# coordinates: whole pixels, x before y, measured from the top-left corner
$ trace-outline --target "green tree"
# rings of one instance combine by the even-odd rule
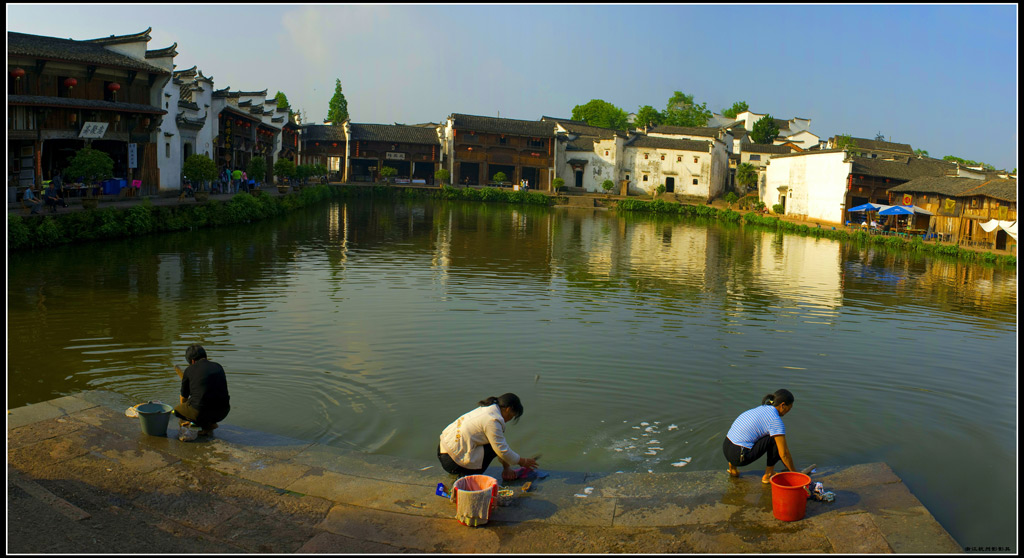
[[[749,163],[741,163],[737,166],[736,177],[737,183],[742,187],[744,192],[749,191],[752,187],[756,185],[758,178],[758,173],[756,167]]]
[[[274,97],[277,102],[277,107],[289,110],[288,111],[288,120],[291,121],[294,114],[292,110],[289,102],[286,96],[282,91],[278,91]]]
[[[257,156],[251,159],[247,168],[247,177],[260,183],[264,180],[266,173],[266,161],[263,157]]]
[[[196,153],[187,157],[182,166],[182,173],[189,181],[198,181],[198,184],[205,186],[206,182],[217,178],[217,172],[216,165],[212,159],[206,155]]]
[[[921,149],[915,149],[914,152],[918,157],[929,157],[929,153],[927,150]]]
[[[651,106],[649,105],[643,105],[638,110],[633,124],[637,127],[650,126],[656,126],[662,123],[663,115]]]
[[[562,191],[565,187],[565,183],[564,179],[560,177],[556,177],[553,181],[552,185],[555,192]]]
[[[685,94],[680,91],[675,91],[668,101],[666,109],[663,114],[663,124],[674,126],[697,127],[704,127],[712,116],[712,112],[707,108],[706,103],[696,104],[692,95]]]
[[[614,186],[613,180],[607,179],[602,182],[602,186],[603,190],[605,190],[606,193],[610,191]]]
[[[113,161],[109,155],[102,151],[85,147],[78,150],[62,174],[69,179],[74,180],[81,178],[86,184],[92,184],[98,181],[112,177],[113,173]]]
[[[842,149],[851,150],[856,147],[856,142],[852,136],[848,134],[843,134],[835,136],[834,148],[838,149]]]
[[[628,114],[622,109],[605,101],[597,99],[593,99],[584,105],[577,105],[572,109],[572,120],[584,121],[588,124],[593,126],[624,130],[628,129]]]
[[[748,104],[744,101],[737,101],[728,109],[724,109],[721,114],[724,116],[734,119],[736,118],[738,114],[749,110]]]
[[[349,118],[348,105],[342,90],[340,79],[336,79],[335,92],[329,103],[327,118],[333,125],[340,125]]]
[[[759,144],[772,144],[775,139],[779,134],[779,130],[771,115],[767,114],[756,122],[753,127],[750,136],[753,142]]]
[[[508,178],[505,173],[499,171],[492,177],[492,181],[500,184],[506,182]]]
[[[285,158],[281,158],[274,163],[273,170],[276,177],[283,179],[288,179],[296,177],[296,167],[293,161]]]
[[[397,169],[393,167],[383,166],[379,172],[380,176],[387,182],[391,178],[397,175]]]
[[[989,164],[978,161],[964,159],[962,158],[950,155],[948,155],[943,157],[943,160],[958,163],[962,166],[980,166],[987,170],[995,170],[994,166]]]
[[[442,168],[437,170],[434,174],[434,178],[439,181],[442,186],[450,182],[451,175],[449,170]]]

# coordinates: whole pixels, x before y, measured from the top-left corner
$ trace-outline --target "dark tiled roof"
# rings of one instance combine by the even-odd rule
[[[177,105],[181,108],[186,108],[198,111],[199,107],[197,103],[179,100]]]
[[[176,118],[177,124],[181,127],[197,129],[201,129],[205,124],[205,118],[190,118],[184,115],[184,113],[179,113]]]
[[[949,172],[955,171],[955,166],[943,161],[910,157],[896,161],[889,161],[882,159],[872,159],[855,157],[852,161],[852,173],[907,180],[923,177],[943,177]]]
[[[548,122],[558,123],[569,132],[583,136],[592,136],[604,138],[609,138],[617,136],[625,136],[625,133],[619,130],[607,128],[592,126],[584,122],[544,116],[541,121]]]
[[[783,145],[760,144],[754,143],[741,143],[741,151],[747,153],[776,154],[788,154],[794,151],[792,149]]]
[[[957,177],[920,177],[912,180],[890,189],[891,192],[930,193],[954,197],[986,196],[1005,201],[1016,202],[1017,185],[1016,180],[1008,179],[999,179],[985,180]]]
[[[554,133],[554,124],[550,122],[521,120],[470,115],[452,113],[453,125],[456,130],[469,130],[482,132],[534,137],[552,137]]]
[[[583,151],[590,152],[594,151],[595,137],[586,137],[582,136],[566,142],[566,151]]]
[[[895,143],[862,138],[850,138],[854,140],[856,147],[865,150],[884,151],[904,153],[913,155],[913,148],[908,144]],[[834,146],[835,138],[830,138]]]
[[[350,127],[353,140],[425,144],[439,144],[436,129],[422,126],[371,124],[360,124],[352,123]]]
[[[709,152],[711,143],[712,142],[683,139],[675,139],[645,136],[636,136],[633,141],[627,144],[627,147],[631,147],[657,149],[669,149],[691,151]]]
[[[166,114],[166,111],[154,106],[148,105],[98,100],[28,95],[7,95],[7,105],[43,106],[104,110],[111,110],[121,112],[139,112],[153,114]]]
[[[243,117],[247,119],[253,119],[253,115],[245,111],[240,110],[237,108],[230,105],[226,105],[222,112],[230,113],[238,117]]]
[[[772,118],[774,123],[780,132],[787,131],[790,129],[790,121],[776,118]]]
[[[119,44],[139,42],[147,42],[151,39],[150,32],[152,31],[152,27],[150,27],[145,30],[138,33],[118,36],[112,35],[105,37],[87,40],[90,42],[102,45],[113,44]]]
[[[171,73],[158,66],[112,51],[93,41],[79,41],[12,32],[8,32],[8,56],[15,55],[96,65],[137,70],[164,75]]]
[[[652,132],[657,133],[679,135],[693,135],[705,137],[716,137],[720,132],[722,128],[714,127],[692,127],[670,126],[658,126],[648,130],[648,134]]]
[[[169,47],[162,49],[147,50],[145,54],[145,58],[157,58],[171,56],[175,56],[178,54],[175,49],[177,45],[176,42]]]
[[[304,125],[302,128],[302,141],[345,141],[346,139],[344,128],[342,125]]]

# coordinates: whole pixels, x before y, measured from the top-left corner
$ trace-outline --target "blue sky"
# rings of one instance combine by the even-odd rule
[[[376,123],[438,122],[455,112],[535,120],[543,115],[569,117],[574,106],[598,97],[633,113],[645,103],[661,110],[675,90],[682,90],[717,113],[742,99],[754,110],[779,118],[810,117],[812,132],[824,138],[843,133],[872,139],[880,131],[887,139],[925,149],[935,158],[950,154],[1010,169],[1017,167],[1017,9],[1016,5],[858,6],[483,5],[479,6],[307,5],[7,5],[7,31],[77,39],[134,33],[153,27],[150,49],[178,43],[177,69],[198,66],[220,89],[281,91],[314,122],[323,121],[336,78],[340,78],[353,121]]]

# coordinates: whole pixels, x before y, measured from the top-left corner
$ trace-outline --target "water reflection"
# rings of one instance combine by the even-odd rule
[[[971,533],[997,533],[1001,524],[977,525],[948,501],[968,501],[992,490],[928,491],[957,481],[928,461],[935,447],[959,447],[968,466],[996,486],[1016,479],[990,463],[1013,462],[1015,431],[1015,354],[1016,272],[1010,270],[693,219],[621,215],[601,210],[362,200],[325,204],[270,222],[14,254],[8,269],[8,405],[13,407],[92,387],[112,389],[138,400],[176,398],[177,381],[171,370],[189,343],[201,341],[230,374],[233,408],[229,421],[256,429],[372,451],[422,457],[455,409],[470,408],[483,397],[515,390],[527,406],[523,421],[508,431],[513,445],[545,453],[548,465],[558,469],[653,471],[720,468],[720,442],[733,417],[783,385],[797,393],[800,409],[787,419],[802,459],[839,464],[881,460],[889,462],[946,522]],[[636,429],[661,424],[654,446]],[[1012,503],[995,498],[984,505],[1006,511]]]

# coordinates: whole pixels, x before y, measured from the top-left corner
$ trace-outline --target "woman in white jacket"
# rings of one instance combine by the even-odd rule
[[[438,458],[445,471],[461,476],[482,474],[496,456],[503,465],[502,479],[513,480],[517,477],[512,465],[516,464],[529,468],[535,468],[537,464],[535,459],[522,457],[512,450],[505,441],[504,432],[506,422],[512,420],[518,421],[524,410],[518,395],[507,393],[499,397],[491,397],[479,402],[480,407],[463,415],[444,429],[439,439]]]

